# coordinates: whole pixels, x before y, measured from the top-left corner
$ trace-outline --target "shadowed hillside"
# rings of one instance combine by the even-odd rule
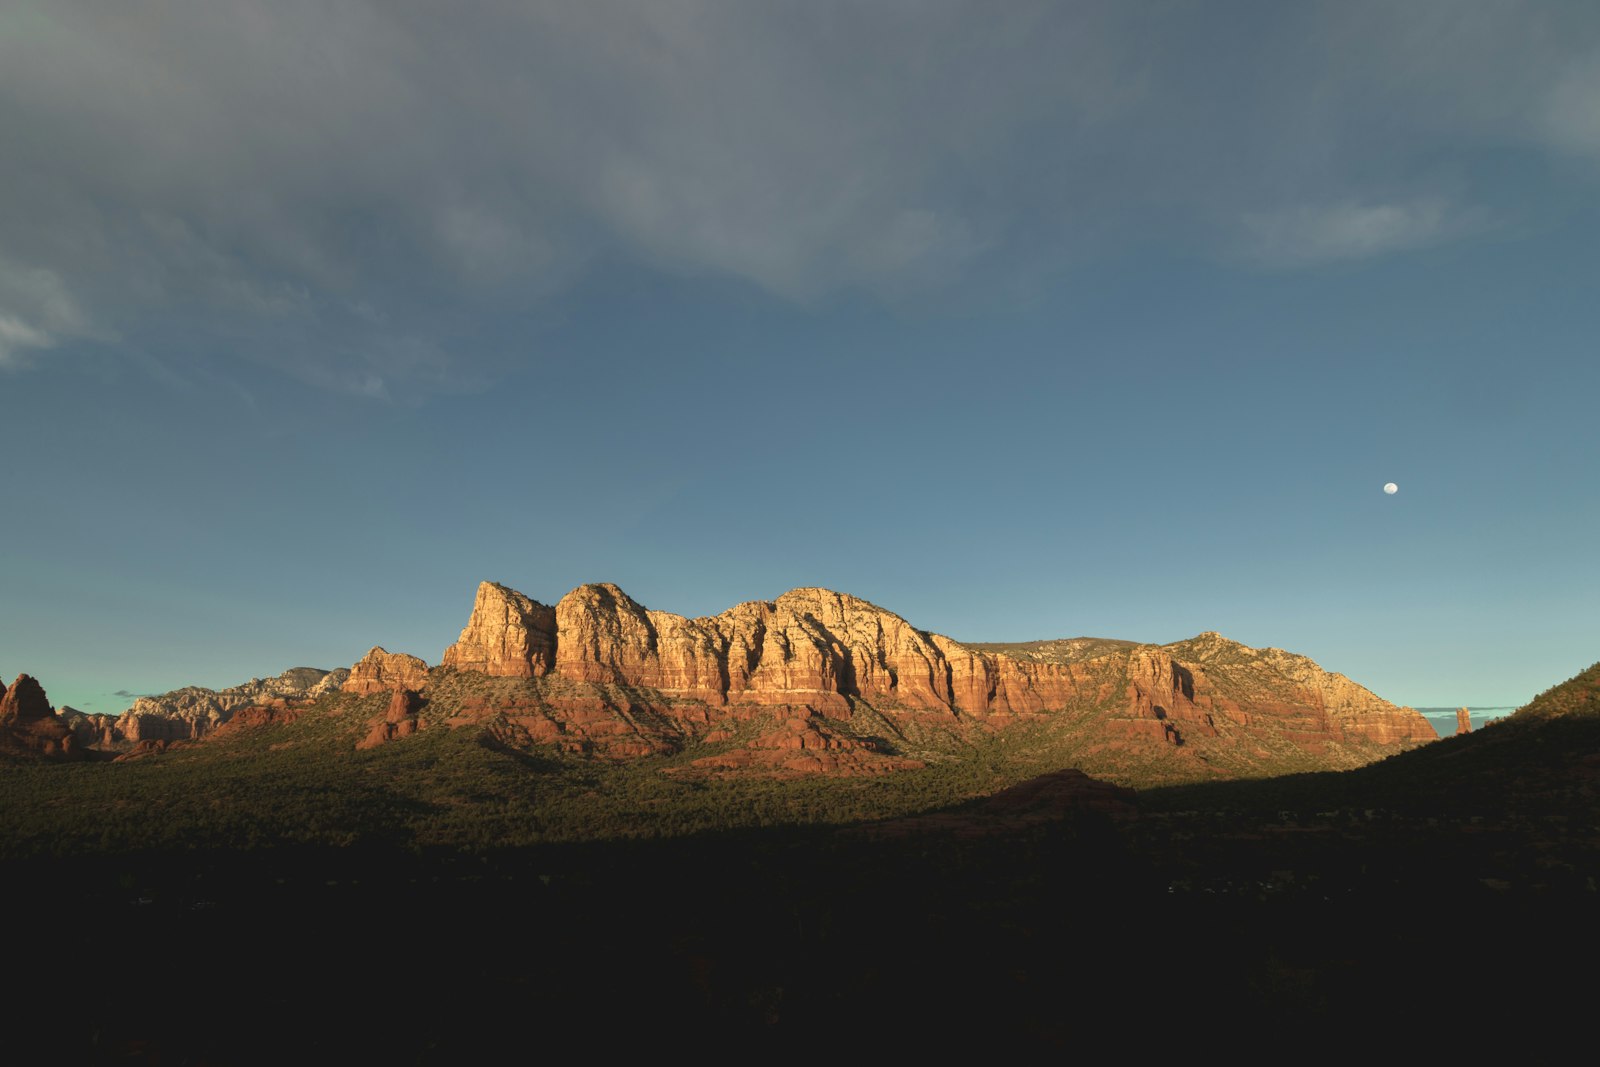
[[[103,993],[68,1027],[33,1027],[10,1042],[38,1062],[275,1062],[375,1056],[430,1064],[487,1058],[531,1033],[573,1033],[642,1054],[685,1032],[744,1055],[805,1052],[1072,1054],[1094,1035],[1138,1033],[1141,1050],[1179,1054],[1226,1018],[1235,1050],[1282,1053],[1316,1032],[1319,1048],[1369,1049],[1417,1014],[1420,991],[1495,988],[1492,1007],[1473,1020],[1472,1040],[1513,1033],[1534,1012],[1548,1033],[1585,1017],[1587,989],[1551,962],[1600,950],[1591,915],[1599,888],[1600,665],[1547,692],[1509,719],[1349,770],[1249,778],[1173,774],[1234,748],[1232,771],[1325,765],[1376,697],[1300,656],[1205,635],[1169,646],[1065,647],[1036,662],[1063,694],[1095,695],[997,723],[950,686],[943,704],[906,682],[911,654],[964,648],[913,630],[889,641],[891,621],[838,598],[839,618],[796,614],[788,638],[744,659],[747,690],[781,699],[732,700],[733,686],[667,654],[673,618],[638,618],[611,589],[581,592],[577,649],[561,652],[561,614],[494,589],[463,635],[473,667],[439,666],[376,648],[332,688],[316,670],[288,677],[289,693],[228,709],[199,736],[98,748],[99,762],[15,762],[0,771],[0,880],[37,921],[14,925],[5,995],[79,987]],[[32,683],[10,696],[20,722],[67,730]],[[199,974],[221,994],[201,1011],[174,995]],[[743,615],[774,624],[783,611],[772,601]],[[832,635],[803,656],[795,634]],[[1466,1034],[1429,1032],[1434,1052]],[[1121,786],[1088,776],[1102,765]],[[694,646],[720,664],[719,644]]]

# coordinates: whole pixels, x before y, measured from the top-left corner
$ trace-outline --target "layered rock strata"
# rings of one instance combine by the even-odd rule
[[[727,731],[718,724],[748,720],[757,708],[773,708],[779,727],[745,743],[746,752],[846,750],[845,733],[816,733],[816,723],[847,718],[859,702],[879,711],[895,732],[935,729],[958,734],[999,730],[1023,720],[1060,719],[1064,710],[1091,712],[1101,745],[1150,745],[1178,752],[1216,737],[1254,738],[1263,760],[1293,749],[1346,766],[1433,739],[1434,731],[1417,712],[1389,704],[1341,675],[1323,671],[1311,660],[1275,649],[1254,650],[1211,633],[1167,646],[1081,639],[1008,647],[1019,654],[971,646],[916,629],[901,617],[858,598],[819,588],[795,589],[773,600],[742,603],[715,616],[691,619],[645,608],[613,584],[581,585],[549,608],[499,584],[483,583],[461,639],[445,653],[445,664],[492,675],[568,682],[567,690],[547,692],[532,714],[512,715],[518,737],[622,755],[620,746],[655,752],[674,747],[674,736],[714,739]]]
[[[478,589],[472,613],[458,640],[443,653],[442,665],[500,676],[531,677],[547,673],[554,663],[556,626],[554,610],[498,583],[482,582]]]
[[[462,640],[445,653],[444,663],[502,676],[538,677],[550,674],[572,681],[637,687],[713,704],[800,704],[847,713],[849,697],[942,714],[1029,714],[1046,710],[1078,690],[1072,668],[975,653],[948,639],[916,630],[904,619],[860,599],[822,589],[796,589],[772,601],[745,602],[715,617],[694,619],[644,608],[613,584],[584,585],[572,591],[551,609],[508,611],[505,587],[484,583]],[[541,607],[523,596],[519,604]]]
[[[401,653],[390,653],[380,647],[374,647],[353,666],[340,687],[341,691],[359,695],[366,695],[400,689],[418,690],[427,682],[429,671],[427,664],[417,657]]]
[[[1161,648],[1194,670],[1197,681],[1197,701],[1203,699],[1212,708],[1245,724],[1271,717],[1306,739],[1357,740],[1383,745],[1414,745],[1433,741],[1438,736],[1426,719],[1412,708],[1394,706],[1340,673],[1325,671],[1307,657],[1274,648],[1254,649],[1230,640],[1212,631]]]

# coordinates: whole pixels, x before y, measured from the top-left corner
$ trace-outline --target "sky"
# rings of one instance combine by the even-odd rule
[[[118,713],[134,695],[352,663],[374,644],[439,662],[487,578],[551,604],[581,582],[614,581],[647,607],[698,617],[804,585],[848,591],[961,641],[1019,641],[1091,634],[1166,644],[1212,629],[1251,646],[1290,648],[1402,705],[1518,705],[1600,659],[1600,357],[1600,8],[1588,3],[1445,2],[676,2],[492,3],[0,0],[0,673],[38,676],[55,704]]]

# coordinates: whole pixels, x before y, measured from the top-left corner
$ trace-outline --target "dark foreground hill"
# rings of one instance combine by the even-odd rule
[[[707,1059],[1229,1055],[1489,1053],[1502,1039],[1540,1050],[1588,1018],[1591,985],[1571,975],[1600,948],[1597,666],[1500,724],[1421,747],[1357,736],[1365,691],[1286,652],[1249,649],[1209,634],[1168,647],[1061,641],[971,656],[970,671],[1094,700],[980,715],[958,685],[920,695],[908,666],[929,647],[952,663],[950,647],[854,604],[756,605],[717,626],[631,609],[612,588],[576,590],[568,626],[489,587],[447,666],[375,651],[334,686],[315,670],[267,681],[293,691],[193,716],[190,734],[97,743],[98,762],[40,763],[21,740],[0,775],[0,876],[5,912],[4,1049],[20,1063],[498,1062],[572,1055]],[[689,673],[662,635],[699,626],[713,665],[751,619],[763,635],[742,683]],[[12,697],[22,741],[64,729],[31,685]],[[1353,770],[1227,781],[1199,768],[1233,750],[1232,774],[1384,759]],[[1107,769],[1121,784],[1100,783],[1072,768]]]
[[[558,1055],[688,1055],[715,1061],[773,1057],[1185,1055],[1221,1048],[1230,1058],[1338,1054],[1545,1054],[1588,1026],[1592,989],[1584,970],[1600,945],[1595,909],[1600,817],[1592,773],[1600,758],[1593,669],[1502,723],[1355,771],[1127,793],[1056,775],[956,805],[875,788],[914,778],[788,780],[654,776],[684,794],[648,793],[636,761],[621,761],[538,801],[558,818],[639,816],[656,837],[493,846],[370,833],[341,846],[326,823],[291,835],[265,814],[231,824],[221,837],[170,835],[132,847],[114,836],[52,855],[31,837],[0,866],[9,904],[7,1002],[43,1006],[12,1023],[10,1047],[44,1062],[470,1062]],[[424,730],[414,739],[433,748],[388,744],[341,764],[350,812],[406,825],[409,803],[469,812],[475,820],[515,807],[510,770],[530,757],[481,743],[465,731]],[[294,777],[286,755],[333,719],[255,725],[211,750],[207,772],[309,817],[330,818],[317,780]],[[165,804],[189,812],[182,751],[130,764],[26,769],[16,780],[35,787],[51,772],[81,783],[142,767]],[[850,787],[829,803],[897,806],[899,818],[758,827],[769,816],[802,811],[833,787]],[[720,788],[725,800],[766,813],[738,831],[673,832],[656,810],[708,811]],[[398,802],[375,784],[377,761],[410,750],[417,774],[440,770],[437,795]],[[114,795],[59,792],[50,806],[105,808]],[[466,786],[442,768],[471,755],[483,780]]]

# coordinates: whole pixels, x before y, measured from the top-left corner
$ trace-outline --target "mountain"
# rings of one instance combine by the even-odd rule
[[[1008,758],[1047,768],[1072,765],[1122,784],[1135,786],[1359,766],[1435,738],[1425,719],[1300,656],[1277,649],[1254,650],[1212,632],[1166,646],[1083,638],[1008,645],[968,645],[917,628],[899,615],[859,598],[821,588],[798,588],[769,601],[744,602],[717,615],[693,619],[644,607],[612,583],[582,585],[549,606],[498,583],[482,582],[465,626],[434,669],[418,657],[374,648],[348,671],[327,673],[304,667],[219,692],[191,687],[141,701],[90,741],[106,747],[202,738],[239,709],[280,699],[301,703],[339,692],[351,698],[402,691],[416,694],[416,710],[395,719],[374,715],[362,723],[359,741],[370,748],[430,726],[471,727],[507,749],[611,760],[686,754],[677,774],[876,775],[916,769],[998,745]]]
[[[1429,1029],[1431,1048],[1526,1039],[1527,1024],[1585,1026],[1589,991],[1569,966],[1600,949],[1593,913],[1600,786],[1600,664],[1513,715],[1461,737],[1415,745],[1413,716],[1300,656],[1205,635],[1163,646],[1078,638],[1000,649],[956,643],[858,598],[807,588],[696,620],[643,608],[613,586],[584,586],[550,606],[487,582],[440,666],[378,648],[351,670],[234,710],[195,741],[140,741],[147,756],[99,767],[17,762],[0,775],[0,878],[42,921],[12,924],[16,989],[106,988],[90,1026],[14,1028],[8,1040],[52,1043],[35,1061],[284,1062],[342,1035],[344,1056],[475,1063],[534,1033],[590,1033],[653,1054],[690,1019],[707,1040],[759,1053],[852,1049],[1058,1056],[1082,1049],[1085,1035],[1130,1034],[1159,1053],[1192,1054],[1194,1037],[1223,1027],[1244,1055],[1301,1047],[1307,1035],[1363,1053],[1428,1017],[1420,997],[1483,993],[1473,1025]],[[230,993],[225,1011],[175,1011],[171,993],[199,972]],[[466,975],[466,992],[397,1015],[395,1006],[442,975]],[[1376,759],[1354,770],[1265,778],[1272,771]],[[336,965],[283,971],[342,945]]]
[[[1600,795],[1600,666],[1599,662],[1570,679],[1546,690],[1513,714],[1345,774],[1312,774],[1270,782],[1275,804],[1285,807],[1379,806],[1433,815],[1472,812],[1476,817],[1540,823],[1540,834],[1549,834],[1548,819],[1592,809]],[[1586,834],[1587,822],[1574,825]]]
[[[31,759],[68,760],[83,759],[84,753],[69,725],[59,717],[49,703],[44,690],[37,680],[26,674],[19,674],[9,689],[0,682],[0,757],[11,759]]]
[[[1391,766],[1368,768],[1368,777],[1392,793],[1406,792],[1440,808],[1470,804],[1482,809],[1517,811],[1579,811],[1592,806],[1600,792],[1600,667],[1600,662],[1548,689],[1508,717],[1488,722],[1483,727],[1442,740],[1436,750],[1411,753]]]
[[[613,758],[674,752],[696,744],[725,744],[728,750],[706,754],[700,765],[715,770],[763,769],[783,773],[881,773],[1001,736],[1131,784],[1357,766],[1435,738],[1426,720],[1299,656],[1276,649],[1255,650],[1212,633],[1167,646],[1082,638],[1017,645],[967,645],[921,630],[896,614],[859,598],[821,588],[797,588],[773,600],[742,603],[716,616],[692,619],[643,607],[614,584],[581,585],[550,607],[496,583],[484,582],[459,640],[442,655],[443,668],[523,681],[521,688],[462,710],[493,725],[506,738]]]
[[[342,680],[329,678],[326,688],[337,688],[341,691],[361,695],[391,691],[397,689],[416,689],[425,684],[428,674],[428,664],[416,657],[399,653],[390,653],[376,646],[346,672],[334,672],[341,675]]]
[[[313,699],[339,689],[351,672],[342,668],[334,671],[295,666],[272,678],[257,678],[220,690],[194,686],[184,687],[154,696],[140,697],[118,717],[74,713],[68,722],[81,744],[105,747],[130,746],[142,741],[184,741],[198,739],[230,720],[236,710],[277,699]]]

